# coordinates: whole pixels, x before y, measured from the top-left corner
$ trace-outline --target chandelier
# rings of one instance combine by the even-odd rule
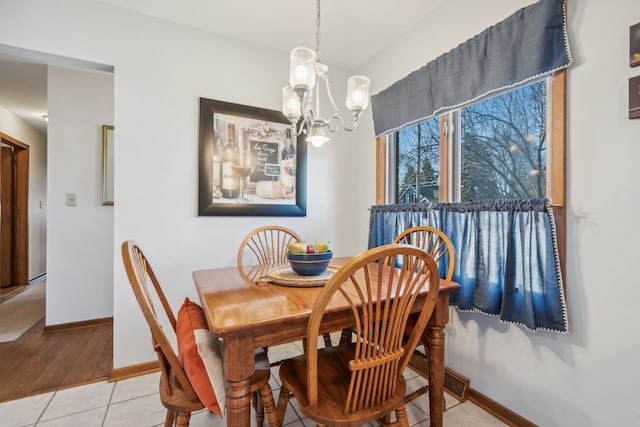
[[[353,127],[347,127],[331,94],[327,65],[320,62],[320,0],[316,0],[316,47],[315,51],[305,47],[299,47],[292,50],[290,56],[290,74],[289,79],[290,85],[284,87],[282,91],[283,101],[283,112],[291,124],[296,135],[307,134],[306,140],[316,147],[321,146],[330,139],[325,135],[325,129],[335,133],[340,126],[347,131],[354,131],[357,127],[359,118],[368,106],[370,81],[366,76],[353,76],[348,79],[346,105],[353,115]],[[331,104],[332,114],[327,120],[320,115],[320,85],[324,82],[328,99]],[[315,87],[315,101],[313,92]]]

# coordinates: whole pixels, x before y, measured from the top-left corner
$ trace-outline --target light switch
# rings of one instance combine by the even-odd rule
[[[77,204],[76,193],[66,193],[66,205],[69,206],[77,206]]]

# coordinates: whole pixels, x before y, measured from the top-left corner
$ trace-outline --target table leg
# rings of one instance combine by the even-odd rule
[[[427,336],[428,346],[427,352],[428,358],[429,396],[430,418],[430,426],[435,427],[441,427],[443,423],[444,393],[445,361],[445,355],[444,348],[445,338],[444,327],[448,321],[448,294],[444,295],[440,294],[436,306],[428,325],[428,332]]]
[[[227,427],[235,427],[250,426],[251,410],[250,379],[254,372],[255,364],[253,342],[251,336],[239,336],[235,337],[227,337],[224,341],[224,369],[225,377],[228,383],[226,404],[227,406],[226,411]]]

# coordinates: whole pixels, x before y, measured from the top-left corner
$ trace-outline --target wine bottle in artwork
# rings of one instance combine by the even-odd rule
[[[213,142],[213,154],[212,158],[213,166],[212,174],[213,174],[212,180],[213,186],[213,198],[218,200],[221,196],[222,174],[222,161],[223,151],[218,129],[218,118],[214,115]]]
[[[228,132],[227,143],[223,146],[222,169],[222,177],[221,190],[223,198],[232,199],[238,198],[240,194],[240,179],[234,170],[233,165],[238,163],[239,150],[236,143],[235,130],[235,125],[232,123],[228,123],[227,128]]]

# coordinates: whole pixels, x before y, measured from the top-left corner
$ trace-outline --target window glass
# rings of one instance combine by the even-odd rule
[[[546,136],[547,96],[546,91],[547,81],[543,80],[470,105],[460,110],[460,188],[460,201],[488,199],[546,198],[546,157],[547,153]]]
[[[396,189],[396,203],[437,203],[439,199],[440,165],[439,142],[440,133],[438,117],[403,129],[396,133],[396,166]]]

